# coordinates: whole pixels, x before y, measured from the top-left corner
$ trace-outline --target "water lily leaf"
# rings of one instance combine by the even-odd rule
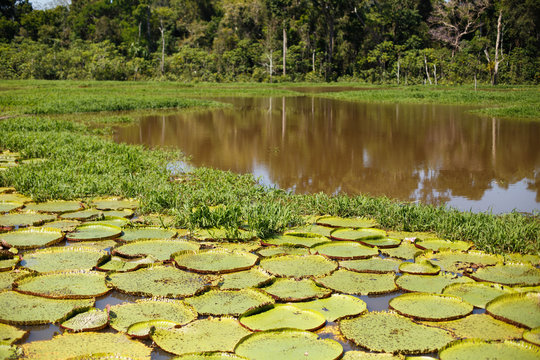
[[[97,264],[96,269],[101,271],[105,271],[124,272],[134,271],[141,268],[149,266],[153,264],[159,260],[151,256],[146,257],[137,259],[126,259],[116,256],[112,256],[111,258]]]
[[[386,237],[386,231],[378,229],[364,228],[355,229],[345,228],[340,228],[331,232],[331,237],[336,240],[356,241],[361,240],[377,239],[381,239]]]
[[[175,322],[167,320],[147,320],[149,321],[144,321],[133,324],[128,328],[127,333],[130,336],[138,339],[142,339],[147,338],[157,329],[170,329],[180,325]]]
[[[363,217],[355,218],[346,218],[331,216],[324,216],[317,219],[317,224],[323,226],[342,228],[369,228],[374,227],[379,225],[376,220]]]
[[[14,192],[17,190],[13,187],[0,187],[0,194],[5,194]]]
[[[262,241],[263,245],[272,245],[276,246],[280,245],[295,246],[311,247],[322,244],[331,242],[329,238],[317,234],[303,233],[290,233],[288,234],[282,235],[264,240]]]
[[[301,301],[327,297],[331,295],[331,290],[322,287],[316,284],[313,280],[307,279],[298,280],[290,278],[278,278],[269,286],[262,289],[275,298],[282,301]]]
[[[175,357],[173,360],[248,360],[247,358],[236,355],[231,353],[225,352],[203,352],[199,353],[195,353],[187,354]]]
[[[126,293],[143,296],[161,296],[165,297],[176,298],[192,296],[206,289],[210,284],[210,278],[196,274],[180,270],[170,266],[150,266],[150,267],[137,270],[132,272],[122,273],[114,273],[110,275],[110,284],[120,291]]]
[[[536,345],[540,345],[540,327],[536,327],[536,328],[529,330],[528,330],[523,333],[523,339],[531,343]]]
[[[110,307],[110,323],[111,327],[120,332],[127,332],[130,326],[137,323],[154,320],[164,320],[171,321],[177,324],[182,325],[189,323],[197,318],[197,312],[190,306],[179,300],[175,300],[159,298],[141,299],[131,303],[124,303]]]
[[[56,322],[63,318],[69,313],[75,309],[80,308],[91,307],[94,303],[94,299],[86,299],[66,300],[50,299],[41,297],[22,294],[12,291],[5,291],[0,293],[0,320],[5,323],[19,325],[32,325],[52,323]]]
[[[473,245],[472,243],[464,241],[459,241],[457,240],[453,241],[434,238],[429,239],[418,240],[414,243],[417,247],[423,250],[428,250],[437,251],[445,249],[446,250],[468,251]]]
[[[115,239],[119,237],[122,233],[122,229],[120,227],[109,225],[84,225],[84,224],[76,228],[76,230],[67,234],[66,237],[68,241],[91,241],[102,240]]]
[[[381,248],[381,253],[384,255],[405,260],[411,260],[423,252],[423,251],[419,249],[409,242],[402,242],[398,247],[392,248]]]
[[[22,350],[20,348],[8,344],[0,343],[0,359],[5,360],[12,360],[19,359],[21,354],[22,354]]]
[[[85,225],[103,225],[101,224],[116,226],[121,228],[125,226],[131,222],[127,219],[123,217],[111,216],[104,216],[103,219],[94,221],[86,222],[85,221]]]
[[[193,232],[190,236],[200,241],[208,241],[231,240],[240,240],[245,241],[254,239],[256,237],[256,233],[253,231],[248,231],[241,229],[234,229],[234,231],[223,228],[210,228],[206,229],[199,229]]]
[[[103,199],[97,199],[92,202],[93,206],[100,210],[119,210],[128,209],[135,210],[139,205],[138,201],[133,199],[109,198],[105,198]]]
[[[22,208],[25,205],[21,202],[7,201],[0,201],[0,213],[5,213]]]
[[[48,213],[55,213],[60,214],[68,212],[73,212],[78,211],[83,209],[83,205],[77,201],[62,201],[58,200],[56,201],[52,201],[40,203],[30,203],[25,205],[25,208],[32,211]]]
[[[467,277],[454,276],[451,274],[427,275],[421,275],[405,274],[395,279],[396,285],[401,289],[407,291],[415,292],[438,293],[442,293],[443,289],[450,284],[474,282],[475,281]]]
[[[331,275],[315,280],[320,284],[330,289],[347,294],[365,295],[389,293],[397,290],[397,287],[394,282],[395,275],[392,273],[379,274],[371,273],[361,273],[340,269]]]
[[[200,246],[211,248],[218,248],[227,250],[232,251],[238,251],[251,252],[260,248],[261,245],[259,240],[255,240],[251,241],[227,242],[199,242]]]
[[[340,358],[343,352],[342,344],[330,339],[322,339],[312,332],[290,329],[278,329],[273,330],[258,332],[246,337],[239,342],[235,349],[236,354],[252,359],[262,360],[287,359],[331,360]]]
[[[367,306],[365,302],[353,296],[340,294],[332,294],[330,297],[311,301],[294,303],[295,306],[301,309],[316,311],[325,317],[327,321],[335,321],[346,316],[359,315],[367,311]]]
[[[343,360],[403,360],[402,356],[390,354],[382,353],[369,353],[361,351],[346,351],[342,359]]]
[[[150,255],[161,261],[168,260],[172,254],[180,251],[191,250],[199,250],[199,244],[198,244],[184,240],[140,240],[138,241],[134,241],[120,246],[113,249],[112,253],[120,256],[129,257],[139,257],[147,255]]]
[[[540,265],[540,255],[526,254],[513,253],[509,253],[507,254],[503,254],[505,261],[513,262],[528,263],[529,263],[536,266]]]
[[[133,210],[129,209],[124,209],[122,210],[110,210],[102,211],[103,216],[106,217],[117,217],[130,218],[133,216],[134,212]]]
[[[468,275],[478,281],[484,281],[502,284],[505,285],[512,285],[533,286],[540,285],[540,269],[537,268],[529,264],[515,263],[509,263],[505,264],[498,264],[494,266],[482,268],[478,269],[476,272]]]
[[[400,314],[406,316],[411,317],[417,320],[436,321],[445,321],[458,319],[466,316],[472,313],[473,309],[472,305],[464,301],[459,297],[450,295],[446,295],[426,293],[408,293],[395,297],[389,301],[389,308],[394,310]]]
[[[4,272],[6,271],[13,270],[21,261],[21,256],[14,256],[13,258],[0,260],[0,272]]]
[[[90,270],[101,260],[108,255],[106,251],[89,247],[56,247],[37,250],[30,253],[26,253],[24,257],[24,267],[37,272],[49,272],[67,270]]]
[[[357,272],[380,273],[393,273],[397,272],[401,262],[400,260],[392,259],[387,258],[385,259],[378,257],[372,257],[374,258],[359,260],[354,260],[340,261],[340,266],[346,269]]]
[[[60,215],[60,218],[66,220],[76,220],[85,221],[92,220],[99,217],[103,215],[101,211],[94,209],[86,209],[84,210],[67,213]]]
[[[21,194],[15,193],[0,193],[0,202],[18,202],[27,203],[32,201],[33,200],[29,197],[25,196]]]
[[[503,295],[489,302],[486,306],[486,312],[492,316],[498,319],[518,326],[522,326],[528,328],[535,328],[540,326],[540,292],[529,292],[525,293],[519,293]]]
[[[309,248],[298,246],[291,246],[283,245],[281,246],[268,246],[258,251],[258,254],[264,257],[269,257],[277,255],[306,255],[310,254]]]
[[[258,267],[254,267],[249,270],[245,271],[238,272],[226,274],[222,276],[222,281],[220,284],[220,288],[223,290],[235,290],[253,287],[260,287],[265,285],[269,283],[274,277],[262,269]]]
[[[440,329],[419,324],[407,318],[392,312],[370,312],[355,318],[341,320],[339,325],[341,331],[346,338],[352,341],[356,344],[372,351],[381,352],[411,354],[418,354],[434,352],[443,347],[454,339],[450,332]]]
[[[195,321],[181,328],[169,329],[157,329],[151,337],[159,347],[166,351],[179,355],[197,352],[220,351],[233,351],[235,345],[244,337],[251,332],[246,329],[235,319],[226,317],[222,318],[212,318]]]
[[[523,342],[506,341],[502,342],[488,342],[476,339],[467,339],[465,340],[459,340],[452,343],[442,349],[439,354],[440,360],[461,360],[486,359],[500,360],[507,359],[534,360],[540,358],[540,348],[536,346]]]
[[[55,221],[47,223],[44,227],[58,229],[64,232],[67,232],[75,230],[75,228],[81,224],[81,222],[77,220],[57,220],[59,221]]]
[[[360,259],[372,257],[378,255],[379,253],[377,248],[369,247],[355,242],[343,241],[338,242],[331,242],[316,246],[311,249],[311,252],[321,254],[333,259],[343,260],[352,259]]]
[[[467,272],[479,267],[494,265],[502,261],[503,257],[499,255],[489,254],[479,251],[470,251],[466,252],[456,251],[445,250],[438,252],[426,251],[415,259],[415,261],[420,261],[427,260],[436,265],[440,266],[442,270],[449,272],[460,273]]]
[[[158,227],[137,227],[133,228],[123,229],[123,234],[118,240],[125,242],[137,241],[137,240],[160,239],[170,239],[174,238],[177,234],[176,229],[166,229]]]
[[[503,340],[520,339],[523,333],[523,329],[517,327],[496,319],[486,314],[475,314],[459,319],[450,321],[432,322],[423,322],[424,324],[441,328],[449,331],[459,338],[473,338],[485,340]]]
[[[30,273],[29,271],[22,269],[14,269],[16,270],[6,271],[0,272],[0,290],[11,289],[12,287],[12,283],[17,279]]]
[[[0,241],[3,241],[8,244],[19,249],[29,249],[52,245],[61,241],[64,237],[62,231],[52,228],[44,228],[30,227],[19,230],[0,234]]]
[[[444,288],[442,293],[445,294],[458,296],[473,305],[480,308],[485,308],[486,304],[497,297],[512,292],[512,289],[497,284],[481,282],[469,282],[465,283],[458,283],[449,285]]]
[[[337,263],[326,258],[320,255],[280,255],[278,256],[264,258],[260,263],[261,268],[276,276],[302,278],[312,276],[323,276],[329,274],[338,267]]]
[[[301,330],[312,331],[316,330],[324,326],[326,322],[325,317],[319,313],[311,310],[303,310],[293,305],[277,304],[276,305],[264,306],[247,312],[238,319],[242,325],[253,331],[261,331],[284,328],[292,328]]]
[[[180,268],[201,273],[226,273],[250,269],[258,260],[257,256],[248,252],[238,251],[229,251],[222,249],[208,249],[210,250],[182,251],[171,255],[171,259],[175,261],[176,265]]]
[[[62,328],[75,332],[84,331],[96,331],[102,329],[108,325],[109,319],[109,313],[105,310],[101,310],[93,307],[85,311],[77,313],[60,324]]]
[[[5,344],[12,344],[17,341],[20,340],[28,334],[28,331],[21,330],[16,327],[9,325],[0,323],[0,343]]]
[[[417,262],[412,263],[410,262],[403,262],[399,267],[399,272],[404,273],[422,275],[437,275],[441,270],[439,266],[433,264],[427,260],[420,260]]]
[[[185,302],[193,306],[200,315],[227,315],[238,316],[251,309],[266,305],[273,304],[274,300],[264,292],[253,289],[244,289],[240,290],[211,290],[199,296],[185,299]]]
[[[383,237],[385,238],[371,239],[363,239],[357,240],[361,243],[367,246],[381,248],[379,249],[392,248],[398,247],[401,243],[401,240],[399,239],[392,238],[388,237]]]
[[[285,231],[285,234],[295,235],[302,234],[315,234],[326,237],[330,237],[330,233],[334,230],[334,228],[325,226],[317,225],[306,225],[304,226],[296,227],[289,230]]]
[[[123,334],[88,332],[82,333],[65,333],[55,337],[51,340],[39,341],[31,342],[22,346],[25,359],[40,359],[57,360],[77,357],[78,356],[90,356],[101,353],[121,354],[126,357],[138,360],[149,360],[152,349],[139,342],[132,340],[127,336]]]
[[[56,219],[55,215],[44,214],[28,212],[29,213],[21,213],[0,215],[0,229],[10,230],[16,227],[21,227],[36,226]]]

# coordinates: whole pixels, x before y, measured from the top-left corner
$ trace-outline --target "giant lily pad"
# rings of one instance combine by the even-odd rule
[[[147,338],[157,329],[170,329],[179,326],[178,324],[172,321],[166,320],[149,320],[147,321],[139,322],[132,325],[128,328],[127,333],[130,336],[139,339],[143,339]]]
[[[371,353],[360,351],[347,351],[343,356],[342,360],[403,360],[403,356],[384,353]],[[407,357],[406,360],[413,359],[412,357]],[[424,360],[430,359],[434,359],[432,358],[427,358]],[[423,360],[423,357],[419,358]]]
[[[82,225],[78,227],[77,226],[76,230],[66,235],[67,240],[72,241],[91,241],[102,240],[115,239],[119,237],[122,233],[122,229],[120,227],[109,225]]]
[[[537,268],[529,264],[515,263],[507,263],[479,269],[474,273],[470,274],[471,277],[478,281],[485,281],[497,283],[505,285],[512,285],[533,286],[540,285],[540,269]]]
[[[181,328],[169,329],[157,329],[151,337],[157,345],[164,350],[178,355],[197,352],[218,351],[233,351],[235,345],[244,337],[251,333],[241,325],[236,319],[226,318],[214,318],[199,320],[193,322]]]
[[[441,360],[474,360],[479,359],[502,360],[508,359],[535,360],[540,357],[540,348],[536,346],[523,342],[503,341],[505,342],[490,342],[474,339],[467,339],[453,342],[441,350],[439,354]]]
[[[405,262],[399,265],[399,272],[404,273],[422,275],[437,275],[440,271],[440,267],[431,263],[431,262],[427,260],[415,262],[413,263],[409,262]]]
[[[110,323],[111,327],[120,332],[126,332],[130,326],[136,323],[153,320],[168,320],[180,325],[189,323],[197,318],[197,312],[190,306],[179,300],[154,298],[152,299],[141,299],[131,303],[127,303],[111,306],[110,311]]]
[[[504,255],[505,261],[516,262],[525,263],[529,263],[536,266],[540,265],[540,255],[530,254],[511,253],[507,253],[505,254]]]
[[[64,236],[61,231],[53,228],[39,228],[32,227],[6,233],[0,234],[0,240],[14,247],[21,249],[25,249],[36,248],[44,246],[48,246],[57,243],[62,240]]]
[[[6,194],[15,192],[17,190],[13,187],[0,187],[0,194]]]
[[[106,217],[115,217],[130,218],[134,215],[134,211],[130,209],[125,209],[121,210],[112,210],[102,211],[103,216]]]
[[[0,293],[0,320],[5,323],[19,325],[32,325],[53,323],[61,319],[73,310],[79,308],[91,307],[94,303],[94,299],[60,300],[56,299],[52,299],[22,294],[12,291],[5,291]]]
[[[235,349],[236,354],[252,359],[262,360],[287,359],[331,360],[339,359],[343,352],[343,347],[337,342],[330,339],[321,339],[315,334],[305,331],[290,329],[280,329],[265,331],[255,333],[243,339],[238,344]]]
[[[523,339],[531,343],[536,345],[540,345],[540,327],[538,327],[533,329],[525,331],[523,334]]]
[[[317,253],[333,259],[344,260],[361,259],[376,256],[379,254],[377,248],[370,247],[360,244],[356,242],[342,241],[343,242],[332,242],[319,245],[312,248],[312,253]]]
[[[210,286],[208,277],[202,276],[192,273],[187,272],[168,266],[152,266],[127,273],[114,273],[110,275],[110,284],[120,291],[131,294],[143,296],[159,296],[175,298],[192,296],[200,292]]]
[[[393,248],[398,247],[401,243],[401,241],[402,240],[388,237],[383,237],[385,238],[371,239],[367,239],[357,240],[361,243],[367,246],[380,248],[378,249]]]
[[[150,255],[159,260],[168,260],[173,253],[188,250],[199,250],[199,245],[195,243],[182,240],[139,240],[141,241],[136,241],[125,244],[113,249],[113,254],[115,254],[126,257],[139,257],[147,255]]]
[[[7,344],[11,344],[19,340],[20,340],[28,334],[28,331],[21,330],[16,327],[9,325],[0,323],[0,343]]]
[[[12,211],[18,209],[22,208],[24,204],[22,202],[6,201],[0,201],[0,213],[4,213]]]
[[[457,283],[446,286],[443,290],[442,294],[454,295],[458,296],[473,305],[480,308],[485,308],[486,304],[497,297],[512,292],[512,290],[497,284],[481,282],[468,282],[464,283]]]
[[[315,234],[326,237],[330,237],[330,233],[335,229],[331,227],[322,226],[318,225],[305,225],[307,226],[296,227],[289,230],[285,231],[285,234],[295,235],[304,234]]]
[[[291,328],[309,331],[318,329],[324,326],[326,322],[325,317],[319,313],[311,310],[303,310],[293,305],[277,304],[278,305],[264,306],[250,311],[241,316],[239,320],[244,326],[253,331],[262,331],[283,328]]]
[[[464,241],[453,241],[434,238],[430,238],[432,239],[419,240],[414,243],[419,248],[423,250],[430,250],[437,251],[445,249],[448,250],[466,251],[470,249],[473,245],[472,243]]]
[[[105,274],[97,272],[76,270],[77,271],[69,271],[30,275],[17,280],[14,284],[14,289],[21,293],[46,297],[51,298],[67,299],[90,298],[104,295],[111,290],[105,285]]]
[[[21,256],[17,255],[12,258],[2,259],[0,261],[0,272],[2,272],[12,270],[19,264],[21,260]]]
[[[150,359],[151,348],[137,341],[132,340],[127,336],[123,334],[88,332],[82,333],[66,333],[55,337],[51,340],[39,341],[35,341],[22,346],[25,359],[38,359],[57,360],[75,358],[79,356],[93,359],[93,354],[120,354],[129,359],[138,359],[136,360]]]
[[[496,318],[516,325],[531,328],[535,328],[540,326],[540,292],[530,292],[526,293],[520,293],[503,295],[493,300],[486,305],[486,312]]]
[[[393,273],[397,272],[401,262],[400,260],[392,259],[385,259],[378,257],[368,258],[370,259],[356,260],[340,261],[340,267],[353,271],[359,272],[380,273]]]
[[[433,352],[443,347],[454,339],[450,332],[445,330],[418,324],[407,318],[391,312],[370,312],[359,317],[340,321],[340,329],[344,336],[358,345],[373,351],[380,352],[411,354],[417,354]]]
[[[6,193],[0,193],[0,202],[6,202],[10,201],[26,203],[32,201],[32,199],[28,197],[21,194],[8,192]]]
[[[44,214],[28,212],[29,213],[22,213],[12,214],[0,215],[0,229],[11,229],[17,227],[21,227],[36,226],[56,219],[55,215]]]
[[[288,234],[282,235],[272,238],[263,240],[263,245],[281,245],[311,247],[322,244],[332,241],[326,237],[317,234],[301,233]]]
[[[168,229],[157,227],[137,227],[133,228],[123,229],[123,235],[118,240],[128,242],[140,240],[161,239],[170,239],[174,238],[177,234],[176,230],[172,229]]]
[[[201,273],[226,273],[249,269],[258,261],[258,257],[251,253],[240,251],[230,251],[218,249],[208,249],[210,250],[184,251],[173,254],[171,257],[179,268],[193,271]]]
[[[331,237],[336,240],[357,241],[367,240],[372,239],[381,239],[386,237],[386,231],[378,229],[365,228],[355,229],[341,228],[335,230],[331,232]]]
[[[367,310],[367,306],[365,302],[353,296],[340,294],[334,294],[327,298],[314,300],[312,301],[295,303],[294,305],[300,309],[316,311],[325,317],[327,321],[335,321],[343,317],[348,316],[358,315],[365,312]]]
[[[358,218],[346,218],[330,216],[324,216],[317,219],[317,224],[323,226],[342,228],[369,228],[374,227],[378,225],[376,220],[362,217]]]
[[[77,220],[57,220],[59,221],[55,221],[47,223],[44,227],[57,229],[62,231],[65,232],[69,232],[75,230],[75,228],[81,224],[81,222]]]
[[[442,293],[443,289],[450,284],[474,282],[475,281],[467,277],[454,276],[450,274],[430,275],[420,275],[404,274],[396,279],[396,284],[401,289],[407,291],[415,292],[438,293]]]
[[[236,355],[231,353],[225,352],[202,352],[196,353],[187,354],[175,357],[174,360],[248,360],[247,358]]]
[[[502,261],[503,257],[499,255],[489,254],[478,251],[472,251],[466,252],[445,250],[438,252],[427,251],[417,257],[415,261],[429,260],[434,264],[440,266],[443,271],[458,273],[468,272],[478,267],[494,265]]]
[[[130,223],[131,222],[127,219],[123,217],[110,216],[106,216],[101,219],[102,220],[98,220],[87,222],[85,222],[85,225],[111,225],[116,226],[122,228]]]
[[[17,279],[30,273],[29,271],[22,269],[14,269],[16,270],[6,271],[0,272],[0,290],[11,289],[12,287],[12,283]]]
[[[58,214],[69,212],[74,212],[83,209],[83,205],[77,201],[49,201],[51,202],[38,203],[34,203],[26,204],[25,207],[26,209],[38,212],[51,213],[60,213]]]
[[[133,271],[145,267],[149,266],[157,261],[157,259],[151,256],[146,257],[142,258],[132,259],[126,259],[116,256],[112,256],[110,259],[104,260],[96,265],[96,270],[105,271],[124,272]]]
[[[96,331],[102,329],[108,325],[109,319],[109,315],[108,311],[95,308],[91,308],[86,311],[77,313],[73,316],[62,322],[60,326],[65,329],[76,332],[81,331]]]
[[[119,210],[128,209],[135,210],[139,205],[138,201],[133,199],[109,198],[105,198],[103,199],[97,199],[92,202],[93,206],[100,210]]]
[[[229,315],[238,316],[251,309],[266,305],[273,304],[274,300],[264,292],[253,289],[245,289],[241,290],[211,290],[199,296],[185,299],[185,302],[193,306],[199,314],[206,315]]]
[[[108,254],[105,251],[93,248],[80,246],[82,247],[58,247],[42,249],[29,253],[25,254],[24,259],[24,266],[28,269],[38,272],[47,272],[67,270],[90,270],[101,260]]]
[[[397,290],[397,287],[394,282],[395,277],[393,273],[382,274],[366,273],[361,273],[340,269],[331,275],[315,280],[320,284],[328,288],[347,294],[367,295],[372,294],[380,294],[392,292]]]
[[[402,315],[414,318],[418,320],[437,321],[445,321],[458,319],[471,314],[473,310],[473,306],[456,296],[425,293],[409,293],[395,297],[389,301],[389,307]]]
[[[244,241],[253,239],[256,237],[256,233],[253,231],[248,231],[240,229],[234,229],[230,230],[225,228],[209,228],[207,229],[199,229],[192,233],[191,236],[196,239],[200,241],[207,241],[230,240],[240,240]]]
[[[65,213],[61,215],[60,216],[61,219],[68,220],[76,220],[85,221],[92,220],[102,215],[101,211],[94,209],[87,209],[78,211],[75,212]]]
[[[423,251],[419,249],[409,242],[402,242],[398,247],[392,248],[382,248],[381,251],[384,255],[392,257],[401,259],[408,260],[414,259],[417,255],[421,254]]]
[[[253,252],[261,247],[260,241],[256,240],[251,240],[249,241],[225,242],[226,241],[214,242],[198,242],[202,247],[223,249],[231,251],[236,251]]]
[[[323,276],[330,273],[337,268],[338,264],[319,255],[280,255],[266,258],[260,261],[260,267],[272,274],[279,276],[300,278],[312,276]]]
[[[0,343],[0,359],[7,360],[12,360],[19,359],[22,353],[22,350],[18,347],[3,343]],[[2,167],[0,167],[1,171]]]
[[[258,267],[254,267],[249,270],[238,272],[226,274],[222,276],[222,281],[220,287],[223,290],[234,290],[247,288],[252,287],[259,287],[264,285],[271,281],[273,277],[265,271]]]
[[[303,301],[318,298],[322,298],[330,296],[331,290],[318,286],[313,280],[307,279],[298,280],[286,278],[278,278],[269,286],[262,289],[275,298],[284,301]]]
[[[311,253],[308,248],[301,246],[295,246],[281,245],[279,246],[268,246],[258,251],[258,254],[264,257],[269,257],[277,255],[307,255]]]

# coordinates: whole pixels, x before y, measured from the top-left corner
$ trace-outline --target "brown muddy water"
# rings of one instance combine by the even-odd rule
[[[207,110],[170,115],[142,117],[136,125],[117,129],[115,136],[116,141],[155,147],[161,146],[176,147],[191,157],[192,166],[205,166],[242,173],[253,173],[263,184],[302,193],[326,193],[367,194],[437,205],[446,204],[461,210],[502,212],[517,211],[531,212],[540,210],[540,122],[532,122],[479,117],[467,112],[470,108],[459,106],[384,104],[367,104],[320,98],[307,94],[303,96],[280,98],[221,98],[216,100],[232,104],[230,108]]]

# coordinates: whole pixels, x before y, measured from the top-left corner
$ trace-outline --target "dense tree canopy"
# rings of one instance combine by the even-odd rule
[[[248,80],[261,81],[304,80],[312,81],[355,80],[383,83],[465,83],[473,80],[509,83],[537,83],[540,79],[539,45],[540,41],[540,2],[536,0],[228,0],[77,0],[45,10],[33,9],[31,0],[0,0],[0,78],[81,79],[134,79],[157,78],[212,81]]]

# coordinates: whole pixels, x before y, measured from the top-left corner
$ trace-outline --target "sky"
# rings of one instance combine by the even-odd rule
[[[57,5],[71,2],[68,0],[30,0],[30,1],[35,9],[42,9],[55,7]]]

